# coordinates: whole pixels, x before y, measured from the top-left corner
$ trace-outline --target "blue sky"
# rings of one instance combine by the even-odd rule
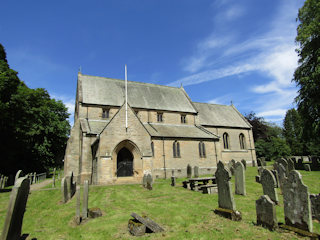
[[[187,0],[140,0],[46,1],[34,0],[32,1],[3,1],[0,19],[0,43],[5,47],[10,67],[19,72],[19,76],[30,88],[45,88],[55,98],[63,101],[72,113],[74,108],[77,75],[80,65],[83,74],[124,79],[124,65],[128,64],[128,80],[174,86],[183,86],[193,101],[223,104],[228,104],[232,101],[241,113],[245,114],[252,111],[270,121],[281,124],[287,109],[294,107],[293,102],[298,90],[291,81],[298,58],[295,52],[296,20],[298,9],[303,5],[303,1],[293,0],[210,0],[193,1]]]

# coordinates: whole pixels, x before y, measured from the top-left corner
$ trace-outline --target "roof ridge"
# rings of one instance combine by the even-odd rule
[[[169,88],[176,89],[180,89],[179,87],[175,87],[171,86],[163,85],[158,84],[150,83],[135,81],[128,80],[128,82],[137,84],[152,85],[164,87]],[[126,80],[113,78],[98,76],[84,74],[80,74],[83,76],[94,77],[106,79],[113,80],[121,82],[125,81]]]
[[[192,102],[197,104],[199,104],[197,103],[202,104],[212,105],[225,106],[230,107],[230,105],[221,104],[211,103],[197,102]]]

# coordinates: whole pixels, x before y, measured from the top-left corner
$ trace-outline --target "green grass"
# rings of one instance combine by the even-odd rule
[[[239,222],[234,222],[215,215],[212,211],[218,207],[218,195],[207,195],[185,189],[181,187],[183,179],[178,179],[177,183],[179,187],[170,187],[170,180],[157,180],[152,191],[147,190],[138,185],[100,186],[90,186],[89,203],[89,208],[98,207],[104,212],[102,217],[90,220],[77,227],[72,221],[75,214],[75,197],[66,204],[60,204],[61,194],[59,189],[55,190],[37,191],[32,192],[29,197],[23,223],[23,233],[30,234],[28,238],[47,239],[129,239],[137,239],[129,234],[127,230],[128,221],[132,212],[142,215],[146,215],[166,229],[165,233],[148,234],[138,239],[300,239],[299,236],[289,232],[271,232],[261,227],[255,226],[256,219],[255,202],[262,194],[262,186],[255,182],[256,168],[249,167],[246,172],[246,178],[247,196],[234,195],[237,209],[242,212],[243,221]],[[320,193],[320,172],[309,172],[301,171],[304,182],[309,188],[310,193]],[[10,193],[0,193],[0,226],[3,226]],[[277,208],[278,222],[284,222],[282,196],[279,194],[280,204]],[[320,224],[314,221],[314,231],[320,234]],[[60,181],[55,185],[60,188]]]

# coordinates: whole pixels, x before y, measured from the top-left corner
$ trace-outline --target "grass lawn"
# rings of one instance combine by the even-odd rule
[[[262,194],[262,186],[255,182],[256,168],[250,167],[246,170],[246,178],[247,196],[234,195],[237,209],[242,212],[243,221],[236,222],[214,215],[213,210],[218,207],[218,195],[208,195],[188,190],[181,187],[183,179],[178,179],[177,183],[178,187],[170,187],[170,180],[157,180],[152,191],[146,190],[140,185],[96,186],[90,186],[89,203],[89,208],[98,207],[104,212],[102,217],[90,220],[77,227],[72,221],[75,214],[75,197],[66,204],[60,204],[61,196],[60,189],[37,191],[32,192],[29,197],[23,223],[23,234],[29,234],[28,239],[35,238],[39,240],[60,239],[137,239],[129,234],[127,230],[128,221],[132,212],[142,215],[146,215],[161,225],[167,232],[154,234],[147,234],[139,239],[299,239],[299,236],[289,232],[271,232],[261,227],[255,226],[256,219],[255,202]],[[320,193],[320,172],[312,172],[300,171],[304,182],[309,188],[309,193]],[[10,192],[0,193],[0,220],[1,232],[5,218]],[[284,222],[282,195],[279,195],[280,204],[277,208],[277,217],[279,222]],[[314,232],[320,233],[320,224],[314,220]],[[60,181],[55,185],[60,187]],[[234,176],[231,181],[234,183]]]

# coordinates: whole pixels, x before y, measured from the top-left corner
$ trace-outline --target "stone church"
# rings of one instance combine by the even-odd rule
[[[200,174],[214,174],[218,161],[228,162],[232,159],[239,161],[244,159],[249,163],[256,160],[255,150],[252,132],[252,127],[234,106],[193,102],[183,88],[172,87],[153,84],[129,81],[127,83],[127,103],[126,105],[125,81],[116,79],[86,75],[78,73],[74,122],[67,145],[64,162],[64,171],[66,175],[72,172],[80,182],[87,180],[94,184],[141,183],[144,173],[151,173],[154,178],[162,178],[171,177],[171,171],[175,170],[175,176],[186,176],[186,168],[188,164],[199,167]]]

